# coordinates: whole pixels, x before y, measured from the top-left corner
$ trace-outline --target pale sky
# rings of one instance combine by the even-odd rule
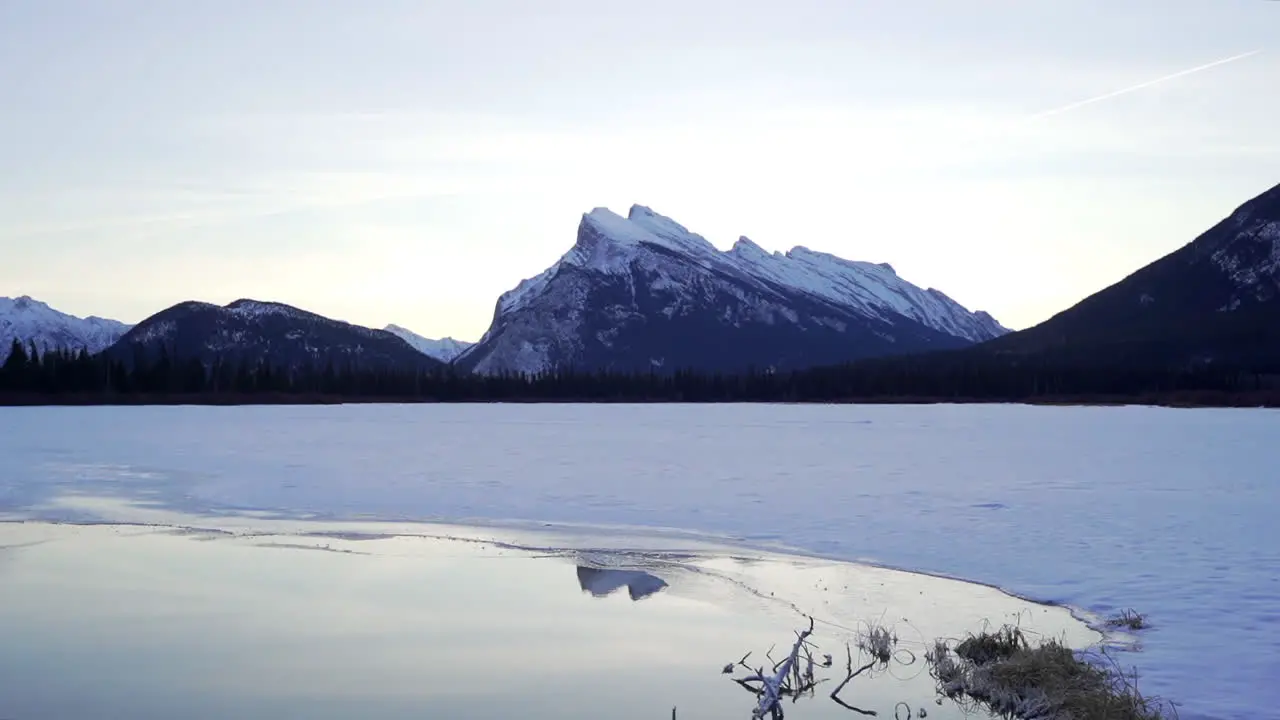
[[[892,263],[900,275],[1018,328],[1034,324],[1188,241],[1280,178],[1280,3],[1269,0],[463,0],[182,0],[0,0],[0,295],[32,295],[65,311],[135,322],[180,300],[275,299],[362,325],[401,324],[425,335],[476,340],[489,324],[498,295],[548,266],[572,245],[580,215],[594,207],[652,206],[726,249],[742,234],[773,251],[803,245],[851,259]]]

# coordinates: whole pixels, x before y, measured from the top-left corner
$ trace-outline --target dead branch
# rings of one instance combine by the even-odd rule
[[[832,692],[830,696],[832,700],[842,707],[865,716],[877,716],[876,711],[868,711],[851,705],[839,697],[840,692],[855,678],[875,667],[877,663],[873,661],[854,671],[851,648],[846,644],[848,662],[846,677]]]
[[[779,666],[771,677],[765,677],[762,672],[757,672],[757,678],[764,683],[757,707],[753,712],[752,716],[754,720],[762,720],[767,716],[777,718],[781,716],[779,704],[789,678],[797,664],[800,652],[807,638],[812,634],[814,627],[814,621],[811,616],[809,628],[799,633],[790,654]],[[791,687],[796,689],[801,683],[792,683]]]

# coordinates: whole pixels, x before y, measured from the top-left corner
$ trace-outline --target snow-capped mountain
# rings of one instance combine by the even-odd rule
[[[393,324],[389,324],[383,330],[398,336],[420,352],[445,363],[451,362],[475,343],[457,340],[449,337],[438,339],[430,339],[417,334],[403,327]]]
[[[128,331],[130,326],[118,321],[96,317],[81,318],[61,312],[26,295],[16,298],[0,297],[0,363],[8,356],[14,338],[28,346],[32,341],[40,351],[63,349],[77,351],[83,348],[94,354],[108,347]]]
[[[321,367],[330,362],[338,369],[352,362],[363,367],[426,368],[440,367],[440,362],[424,355],[395,334],[331,319],[284,304],[243,299],[223,306],[194,301],[181,303],[147,318],[121,337],[107,352],[127,362],[141,354],[152,359],[163,350],[177,360],[197,359],[207,364],[218,360],[256,363],[264,360],[274,367],[300,367],[310,364]]]
[[[1186,245],[1037,326],[1002,338],[979,349],[1003,353],[1053,353],[1060,357],[1093,362],[1108,360],[1174,363],[1213,360],[1251,365],[1280,363],[1280,184],[1236,208],[1230,215]]]
[[[583,215],[574,247],[544,273],[524,281],[499,299],[492,325],[481,341],[457,358],[458,366],[486,374],[507,371],[538,372],[555,367],[602,368],[625,370],[694,368],[706,370],[739,370],[750,366],[781,369],[907,352],[962,347],[1009,332],[986,313],[971,313],[937,290],[924,290],[898,277],[890,265],[848,261],[799,246],[786,253],[768,253],[745,237],[724,253],[673,220],[637,204],[625,218],[601,207]]]

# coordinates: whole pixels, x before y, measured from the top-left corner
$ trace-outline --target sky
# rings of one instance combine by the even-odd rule
[[[255,2],[127,0],[0,0],[0,295],[32,295],[66,312],[136,321],[182,300],[272,299],[363,325],[401,324],[427,336],[476,340],[490,324],[498,295],[546,268],[571,247],[582,212],[647,204],[726,249],[742,234],[771,251],[802,245],[855,260],[890,263],[911,283],[936,288],[1016,329],[1033,325],[1188,242],[1247,200],[1280,181],[1280,3],[1273,0],[552,0],[259,0]]]

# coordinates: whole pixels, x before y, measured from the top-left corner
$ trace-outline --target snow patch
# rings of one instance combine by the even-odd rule
[[[1238,290],[1229,303],[1229,309],[1236,309],[1244,297],[1259,300],[1265,300],[1275,296],[1280,289],[1280,221],[1260,221],[1246,227],[1245,223],[1251,218],[1245,216],[1236,221],[1241,230],[1237,235],[1211,255],[1211,261],[1228,276]]]
[[[295,318],[300,318],[311,314],[293,307],[279,303],[267,302],[245,299],[241,299],[227,305],[223,308],[233,315],[249,319],[259,319],[263,317],[274,315]]]

